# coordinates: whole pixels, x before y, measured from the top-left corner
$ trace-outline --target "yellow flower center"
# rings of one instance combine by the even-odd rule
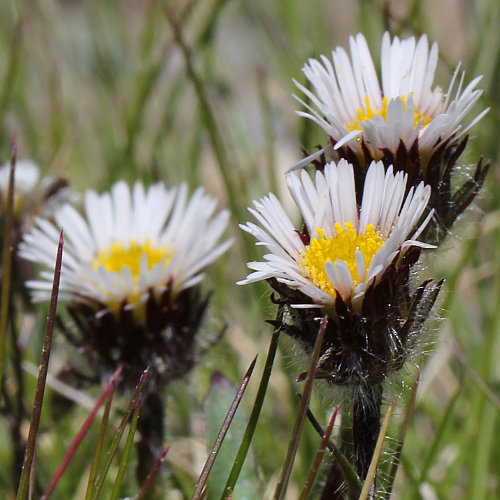
[[[327,239],[323,229],[316,229],[320,239],[313,239],[303,252],[299,265],[306,271],[314,285],[333,297],[337,296],[336,292],[325,271],[325,265],[327,261],[335,262],[339,259],[345,262],[356,286],[360,281],[356,263],[356,253],[358,249],[363,253],[365,264],[365,276],[372,259],[375,254],[384,243],[382,239],[371,224],[366,226],[364,234],[357,234],[352,223],[348,222],[343,225],[339,223],[335,224],[336,235]]]
[[[92,263],[92,266],[96,269],[102,266],[108,271],[114,271],[120,274],[124,266],[129,268],[132,274],[134,280],[134,284],[137,284],[140,273],[140,264],[142,255],[146,253],[147,259],[147,265],[148,271],[165,257],[164,265],[166,266],[172,258],[172,253],[166,247],[152,247],[147,239],[142,245],[136,242],[131,242],[126,246],[120,243],[114,243],[108,248],[99,252]]]
[[[362,130],[360,122],[363,122],[372,119],[375,115],[379,115],[383,117],[386,122],[387,120],[387,114],[389,101],[387,97],[383,97],[382,109],[373,109],[370,103],[370,98],[366,95],[364,99],[365,103],[365,109],[361,108],[358,109],[356,118],[346,125],[346,126],[349,131],[358,130]],[[432,121],[432,118],[423,115],[419,112],[418,107],[414,104],[414,127],[416,128],[420,120],[423,119],[422,128]],[[407,109],[407,96],[400,96],[401,101],[402,100],[405,112]]]

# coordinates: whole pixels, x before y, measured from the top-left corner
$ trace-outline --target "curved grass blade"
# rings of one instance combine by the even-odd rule
[[[191,500],[199,500],[202,496],[206,481],[227,432],[231,423],[235,413],[244,394],[255,366],[257,357],[255,357],[248,369],[228,412],[218,435],[212,448],[208,458],[196,484],[196,487]]]
[[[314,460],[313,464],[311,468],[302,492],[298,500],[307,500],[310,491],[317,473],[331,434],[338,413],[339,407],[337,407],[332,415],[326,430],[323,436],[321,443]]]
[[[322,318],[317,338],[316,339],[313,353],[305,384],[304,393],[301,399],[297,416],[287,454],[278,484],[273,498],[276,500],[283,500],[286,492],[294,461],[297,451],[303,427],[307,414],[308,407],[316,372],[317,364],[328,320],[326,316]]]
[[[161,455],[158,459],[154,467],[146,479],[139,492],[135,498],[135,500],[142,500],[145,496],[165,459],[170,449],[170,445],[164,449]]]
[[[54,490],[57,484],[77,450],[81,442],[87,433],[99,409],[107,398],[110,402],[115,388],[116,382],[121,372],[120,367],[113,375],[108,385],[101,394],[95,404],[91,412],[83,424],[74,440],[69,447],[67,452],[58,468],[51,479],[47,487],[39,500],[47,500]]]
[[[239,449],[234,463],[224,489],[221,500],[226,500],[231,498],[234,488],[239,476],[249,449],[253,437],[263,404],[273,366],[278,344],[280,331],[275,329],[272,336],[269,347],[265,365],[251,414]]]
[[[393,406],[392,404],[388,406],[386,414],[380,430],[379,434],[373,455],[368,471],[359,499],[360,500],[366,500],[369,498],[374,498],[374,492],[372,492],[372,485],[373,487],[377,467],[383,443],[385,438],[392,413]]]
[[[120,490],[129,460],[130,452],[132,447],[142,404],[142,396],[139,395],[130,427],[124,450],[113,489],[111,495],[110,500],[118,500]]]
[[[13,246],[12,242],[14,213],[15,168],[17,153],[17,140],[15,136],[12,143],[7,200],[5,211],[5,224],[3,237],[4,241],[2,260],[2,279],[1,294],[0,317],[0,396],[3,391],[4,364],[6,348],[6,339],[9,314],[11,279],[11,273]]]
[[[97,497],[102,487],[108,471],[117,449],[127,423],[129,420],[143,386],[149,373],[149,366],[143,373],[135,390],[130,400],[127,408],[116,432],[106,456],[106,460],[101,469],[100,473],[95,480],[93,493],[90,500],[96,500]]]
[[[23,466],[17,494],[17,500],[24,500],[28,497],[30,474],[35,450],[43,402],[49,361],[50,357],[55,320],[60,279],[62,260],[62,255],[64,242],[63,231],[61,230],[54,273],[54,277],[44,343],[42,351],[41,359],[31,420]]]

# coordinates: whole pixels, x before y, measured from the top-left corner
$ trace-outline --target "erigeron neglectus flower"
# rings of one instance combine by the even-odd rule
[[[425,210],[430,196],[430,188],[421,183],[405,197],[406,175],[402,171],[394,174],[390,166],[386,172],[381,162],[373,162],[367,172],[361,206],[358,210],[352,165],[345,160],[340,160],[337,165],[333,162],[326,165],[324,173],[317,171],[314,183],[304,170],[299,178],[292,173],[287,176],[288,187],[304,219],[304,228],[302,232],[296,230],[276,197],[272,194],[256,202],[251,212],[261,224],[262,228],[252,223],[240,227],[257,237],[260,245],[264,245],[272,252],[264,256],[266,262],[252,262],[247,265],[256,272],[249,275],[241,284],[273,278],[277,281],[301,292],[312,300],[304,304],[294,304],[294,307],[324,307],[333,306],[337,295],[358,310],[361,306],[366,290],[380,281],[390,264],[400,259],[410,247],[429,247],[425,243],[417,242],[418,234],[425,228],[426,220],[417,230],[417,224]]]
[[[250,223],[240,226],[270,251],[261,262],[251,262],[247,266],[254,271],[238,284],[267,280],[276,292],[273,300],[279,304],[277,319],[272,323],[302,343],[306,350],[312,350],[318,329],[316,317],[327,314],[330,319],[325,335],[319,367],[334,384],[347,385],[378,383],[403,365],[420,332],[421,325],[437,297],[440,283],[426,281],[412,292],[410,269],[417,260],[422,249],[431,246],[417,240],[432,214],[421,223],[430,195],[430,188],[422,183],[406,190],[407,175],[402,172],[394,173],[391,166],[386,170],[382,162],[373,162],[367,172],[362,197],[357,199],[353,166],[343,159],[326,165],[323,172],[317,170],[314,181],[304,170],[298,178],[294,173],[287,176],[288,187],[304,219],[303,230],[296,229],[276,197],[271,194],[256,202],[250,210],[259,224]]]
[[[430,48],[425,34],[418,41],[413,37],[406,39],[393,38],[386,32],[382,38],[381,61],[381,83],[378,76],[365,39],[361,33],[350,39],[351,57],[339,46],[332,53],[332,61],[322,55],[321,62],[311,58],[303,70],[311,86],[311,90],[296,82],[297,87],[304,92],[310,102],[297,98],[308,110],[296,112],[301,116],[311,119],[322,127],[329,137],[329,143],[325,148],[293,165],[292,170],[306,165],[327,149],[336,150],[337,155],[353,163],[362,177],[372,160],[381,160],[387,169],[392,164],[394,171],[404,170],[408,175],[407,189],[422,182],[430,186],[432,191],[429,205],[436,213],[422,237],[423,241],[436,244],[442,241],[457,218],[473,200],[481,188],[489,167],[480,160],[470,178],[462,180],[463,173],[455,175],[457,163],[468,142],[467,131],[488,112],[486,108],[468,123],[467,116],[483,92],[475,87],[482,77],[476,77],[464,89],[464,75],[459,77],[459,65],[456,70],[446,93],[432,85],[438,58],[438,50],[436,42]]]
[[[482,94],[482,90],[475,88],[482,77],[478,76],[463,89],[463,76],[458,79],[459,66],[456,70],[446,93],[438,87],[432,87],[438,58],[438,46],[434,42],[430,48],[425,34],[417,42],[414,37],[402,40],[395,36],[392,41],[387,31],[382,38],[381,59],[381,86],[364,36],[360,34],[350,38],[351,59],[341,46],[332,51],[332,61],[322,55],[321,62],[311,58],[303,70],[313,89],[309,90],[297,82],[297,86],[309,98],[311,105],[298,98],[309,112],[297,111],[299,115],[312,119],[322,127],[331,139],[336,150],[345,145],[360,157],[369,156],[368,161],[382,159],[388,150],[394,155],[402,143],[408,151],[416,142],[424,168],[434,151],[444,144],[463,135],[486,114],[487,110],[483,111],[466,126],[462,123],[467,114]]]
[[[123,364],[132,384],[136,383],[140,372],[151,363],[159,376],[170,378],[180,375],[191,362],[194,339],[207,304],[207,299],[202,298],[199,285],[206,267],[230,247],[231,241],[219,242],[228,222],[229,213],[224,210],[216,214],[216,200],[199,189],[188,199],[186,184],[169,190],[161,182],[146,189],[138,181],[131,190],[122,180],[113,186],[110,193],[99,194],[89,190],[84,195],[85,217],[70,205],[64,205],[55,214],[55,224],[41,218],[35,219],[35,227],[24,238],[20,246],[20,256],[46,267],[40,274],[40,279],[27,282],[35,301],[48,300],[51,288],[53,263],[58,240],[59,228],[64,228],[65,241],[59,297],[69,303],[68,307],[82,333],[81,345],[97,357],[95,363],[108,372]]]
[[[31,304],[28,298],[24,284],[27,277],[32,276],[32,267],[17,257],[17,247],[23,235],[31,226],[33,215],[40,214],[50,217],[60,204],[74,202],[74,193],[64,178],[42,177],[39,166],[33,161],[28,159],[16,160],[14,157],[14,172],[12,221],[11,244],[13,249],[12,260],[11,286],[13,295],[17,298],[21,298],[24,304],[29,308]],[[7,213],[9,182],[11,163],[7,162],[0,166],[0,226],[4,228],[7,223]],[[3,230],[0,234],[0,248],[4,247]]]
[[[75,200],[74,192],[70,188],[67,181],[62,178],[58,178],[54,179],[49,177],[40,178],[40,168],[34,161],[27,159],[16,160],[15,166],[14,185],[14,214],[16,218],[23,218],[30,214],[31,211],[39,212],[45,216],[51,216],[56,208],[63,203],[69,203]],[[10,169],[10,161],[0,166],[0,197],[3,206],[6,203],[8,192]]]

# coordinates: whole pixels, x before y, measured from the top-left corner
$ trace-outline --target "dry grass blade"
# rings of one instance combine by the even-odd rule
[[[288,450],[280,478],[274,496],[274,500],[281,500],[284,498],[288,485],[294,461],[297,451],[303,427],[307,414],[308,407],[316,372],[317,364],[328,320],[326,316],[322,318],[311,361],[306,381],[303,395],[301,399],[299,409]]]
[[[372,485],[373,485],[377,467],[384,439],[386,435],[392,412],[393,406],[389,405],[378,437],[376,445],[363,488],[359,497],[359,500],[365,500],[374,498],[375,492],[372,491]]]
[[[248,385],[251,376],[256,363],[257,357],[255,357],[248,369],[233,401],[213,446],[203,469],[197,482],[195,490],[192,497],[192,500],[197,500],[201,499],[207,478],[213,465],[236,411]]]
[[[57,484],[77,450],[81,442],[87,433],[99,409],[107,398],[111,396],[114,391],[117,380],[121,372],[121,368],[119,368],[113,375],[108,385],[100,395],[94,407],[82,426],[74,440],[69,447],[67,452],[61,464],[57,469],[47,487],[42,495],[40,500],[47,500],[54,490]]]
[[[24,500],[28,497],[30,473],[35,450],[44,396],[46,381],[51,350],[56,313],[59,288],[62,260],[62,255],[64,242],[63,231],[61,230],[54,273],[54,277],[48,318],[38,377],[31,421],[27,442],[23,466],[17,496],[17,500]]]
[[[146,479],[139,492],[135,498],[135,500],[139,500],[143,499],[157,474],[167,455],[170,448],[169,444],[164,450],[161,455],[158,459],[154,467]]]
[[[299,499],[300,500],[305,500],[307,499],[315,478],[317,474],[320,464],[329,441],[330,436],[338,413],[339,407],[337,407],[332,415],[326,430],[322,438],[320,446],[316,454],[315,459],[311,468],[304,487]]]
[[[4,245],[2,259],[2,278],[1,295],[0,318],[0,396],[3,391],[3,384],[4,364],[6,348],[6,338],[9,313],[11,278],[12,254],[13,250],[12,239],[13,231],[14,209],[15,168],[17,152],[17,140],[15,136],[12,145],[9,179],[7,199],[5,210]]]

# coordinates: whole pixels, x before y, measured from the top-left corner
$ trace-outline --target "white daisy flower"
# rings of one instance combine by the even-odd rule
[[[17,216],[25,216],[31,211],[37,211],[46,217],[51,217],[60,205],[66,203],[70,203],[74,204],[77,200],[76,194],[69,186],[67,181],[62,178],[40,177],[40,167],[33,161],[29,159],[16,160],[14,178],[14,214]],[[4,204],[7,201],[10,172],[10,161],[0,166],[0,198]]]
[[[417,42],[413,36],[402,41],[396,36],[392,41],[388,32],[383,35],[381,53],[381,86],[364,36],[360,34],[350,38],[351,58],[341,46],[332,51],[332,61],[321,55],[321,62],[312,58],[302,69],[314,90],[309,90],[294,80],[295,85],[308,97],[310,104],[296,96],[297,100],[303,104],[307,111],[297,111],[298,115],[306,117],[320,125],[333,141],[335,150],[345,145],[363,158],[362,142],[374,160],[382,159],[385,149],[395,153],[401,142],[409,149],[418,137],[418,149],[424,166],[434,151],[448,141],[464,134],[488,112],[487,108],[464,127],[462,122],[483,91],[475,88],[482,77],[477,77],[463,89],[463,74],[455,88],[460,65],[456,69],[446,94],[438,87],[432,88],[438,57],[438,47],[434,42],[429,50],[428,38],[424,35]]]
[[[169,287],[174,295],[200,282],[205,268],[229,248],[232,242],[218,243],[227,225],[229,214],[225,209],[216,214],[216,200],[199,188],[188,201],[186,184],[167,190],[161,182],[146,189],[137,181],[132,190],[121,180],[112,187],[111,192],[99,195],[91,189],[84,194],[85,216],[80,215],[70,204],[63,205],[54,215],[55,225],[44,218],[36,218],[34,228],[24,236],[19,253],[23,258],[41,264],[48,269],[40,273],[41,279],[27,282],[35,301],[49,300],[52,283],[52,273],[59,235],[59,227],[64,229],[65,241],[60,289],[61,299],[103,307],[116,312],[125,304],[133,309],[144,304],[151,294],[157,298]]]
[[[247,267],[255,271],[238,284],[245,284],[273,278],[289,287],[300,291],[312,300],[312,304],[293,304],[294,307],[332,307],[338,293],[355,310],[359,310],[368,287],[379,283],[389,265],[398,261],[410,247],[434,248],[416,240],[429,221],[432,213],[408,239],[426,208],[431,194],[431,188],[421,183],[415,188],[411,187],[405,197],[407,175],[402,172],[394,173],[391,165],[385,172],[383,162],[372,162],[367,172],[361,206],[359,210],[356,197],[353,166],[342,158],[337,165],[333,162],[326,165],[323,173],[318,171],[313,181],[305,171],[301,172],[300,178],[293,174],[287,175],[287,185],[304,219],[306,231],[302,233],[296,230],[277,198],[272,194],[254,202],[254,209],[249,209],[261,226],[249,222],[240,227],[254,236],[258,241],[257,245],[265,245],[270,253],[264,256],[265,262],[250,262]]]

